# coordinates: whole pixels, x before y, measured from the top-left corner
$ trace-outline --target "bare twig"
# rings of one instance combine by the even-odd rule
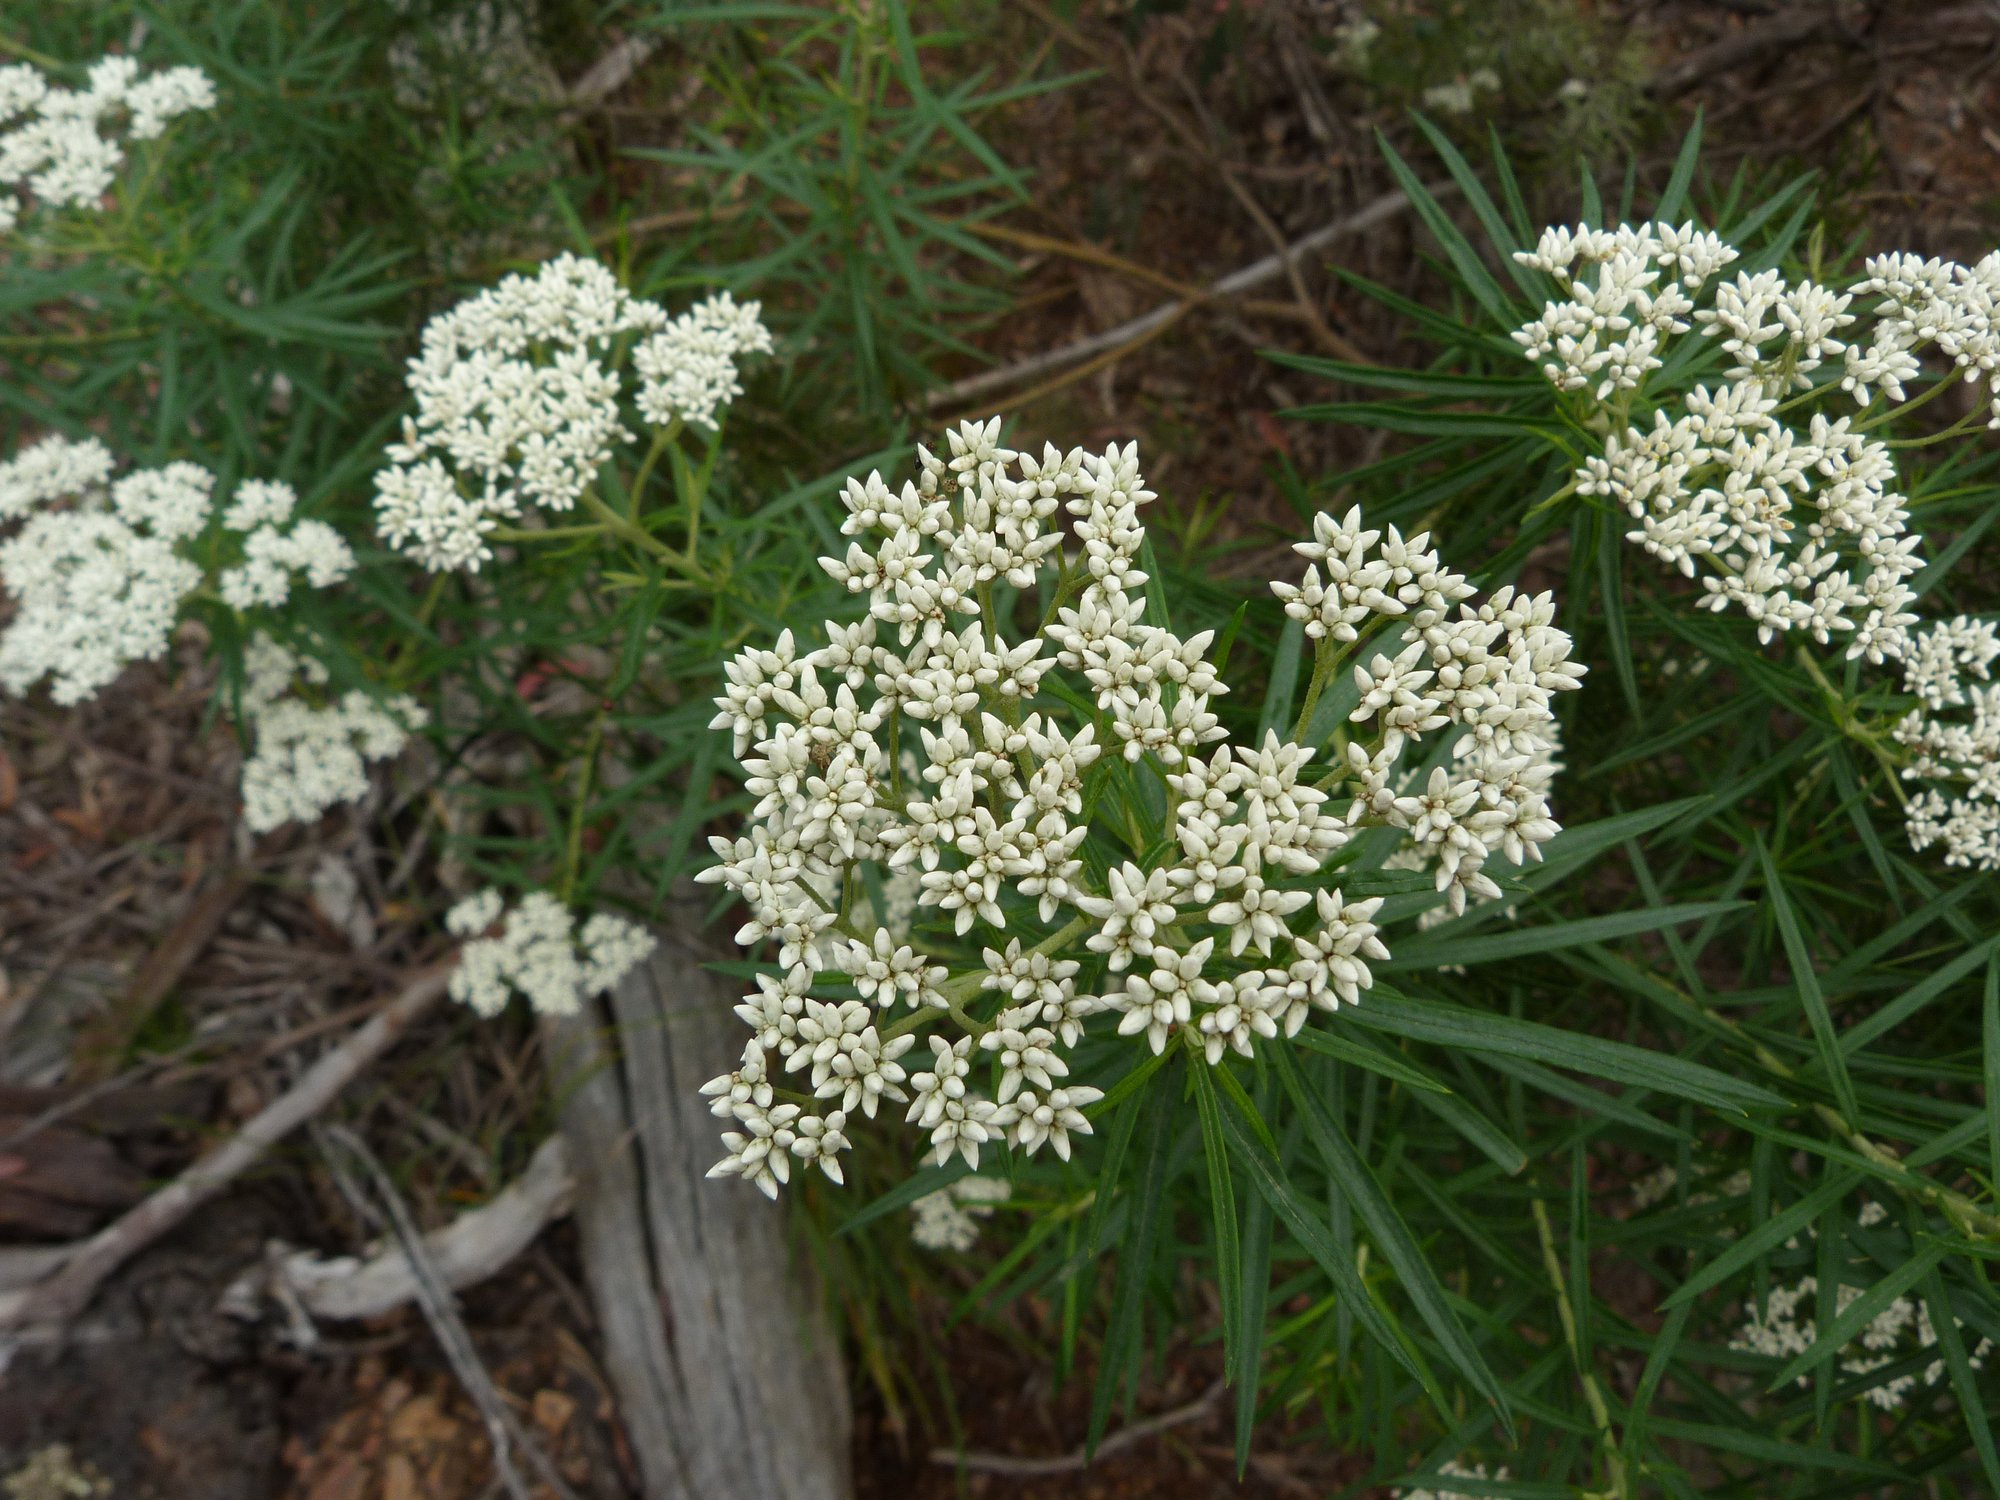
[[[496,1475],[514,1500],[533,1500],[533,1493],[512,1462],[514,1448],[527,1455],[541,1481],[562,1500],[578,1500],[572,1488],[502,1400],[493,1379],[484,1366],[440,1272],[398,1191],[375,1155],[355,1133],[336,1123],[327,1127],[328,1136],[339,1143],[365,1169],[384,1208],[413,1278],[416,1300],[460,1382],[480,1412],[489,1435]]]
[[[1705,47],[1690,52],[1656,74],[1647,85],[1648,92],[1661,99],[1676,98],[1704,80],[1797,47],[1833,25],[1838,18],[1838,5],[1823,3],[1795,5]]]
[[[1118,77],[1139,104],[1156,118],[1188,148],[1210,163],[1230,193],[1273,247],[1279,269],[1287,279],[1303,317],[1325,349],[1344,361],[1367,362],[1363,354],[1327,324],[1298,267],[1300,250],[1287,242],[1285,235],[1210,141],[1178,112],[1157,98],[1144,84],[1128,50],[1115,53],[1094,41],[1038,0],[1016,0],[1052,32],[1097,59],[1106,72]]]
[[[629,36],[613,45],[566,91],[572,111],[579,111],[601,103],[624,87],[659,48],[658,40],[649,37]]]
[[[545,1226],[569,1211],[574,1185],[564,1138],[557,1134],[544,1142],[521,1177],[483,1204],[424,1237],[425,1252],[438,1281],[453,1292],[494,1275],[527,1249]],[[353,1319],[377,1317],[420,1296],[417,1273],[404,1249],[387,1245],[364,1261],[349,1257],[327,1258],[305,1249],[279,1255],[234,1282],[221,1299],[225,1311],[254,1308],[258,1291],[287,1292],[314,1318]]]
[[[218,935],[223,922],[250,886],[253,873],[239,868],[219,873],[187,903],[165,937],[145,960],[127,991],[85,1039],[82,1051],[83,1072],[93,1069],[113,1069],[141,1028]]]
[[[1125,351],[1151,337],[1205,301],[1235,295],[1278,278],[1285,268],[1282,259],[1274,253],[1224,276],[1202,288],[1200,298],[1172,301],[1115,327],[1005,367],[971,376],[931,393],[927,403],[932,410],[952,408],[973,399],[1042,376],[1112,350]],[[1373,227],[1407,209],[1410,202],[1402,192],[1392,192],[1300,238],[1290,248],[1294,256],[1312,252]],[[1430,190],[1441,197],[1448,189],[1438,185]]]
[[[313,1063],[298,1083],[248,1121],[230,1140],[189,1167],[183,1174],[81,1244],[54,1275],[26,1291],[0,1297],[0,1335],[16,1335],[32,1327],[61,1329],[88,1305],[105,1279],[129,1258],[165,1234],[257,1162],[279,1140],[324,1109],[443,995],[452,965],[441,964],[419,972],[390,1003],[344,1041]]]
[[[986,221],[974,221],[963,226],[968,232],[1019,246],[1027,250],[1062,256],[1106,269],[1153,286],[1188,301],[1200,303],[1211,295],[1202,288],[1087,242],[1036,233]],[[1237,305],[1261,315],[1302,321],[1305,316],[1293,302],[1248,300]]]
[[[1226,1391],[1226,1379],[1217,1379],[1201,1396],[1179,1407],[1130,1424],[1101,1441],[1093,1454],[1084,1449],[1049,1458],[1027,1458],[998,1453],[938,1448],[929,1457],[934,1464],[969,1470],[1023,1477],[1043,1476],[1076,1471],[1161,1432],[1202,1419],[1212,1413]]]

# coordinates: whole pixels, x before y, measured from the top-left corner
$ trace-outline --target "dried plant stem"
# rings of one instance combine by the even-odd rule
[[[1208,301],[1231,297],[1276,279],[1284,272],[1284,261],[1274,253],[1215,280],[1202,289],[1200,298],[1171,301],[1117,326],[997,370],[984,371],[933,391],[926,400],[930,410],[948,409],[1112,350],[1122,355]],[[1364,231],[1408,209],[1410,200],[1399,191],[1382,195],[1357,210],[1304,235],[1288,247],[1294,256],[1307,254]],[[1441,196],[1446,189],[1433,187],[1432,191]]]
[[[1238,175],[1196,127],[1145,88],[1128,53],[1115,54],[1082,33],[1039,0],[1018,0],[1024,9],[1073,46],[1093,56],[1106,71],[1120,80],[1136,100],[1188,148],[1212,166],[1224,185],[1274,248],[1279,265],[1291,288],[1300,313],[1324,349],[1341,360],[1358,363],[1370,362],[1353,344],[1330,328],[1305,282],[1299,264],[1300,248],[1291,244]]]
[[[999,1453],[942,1448],[934,1449],[930,1455],[932,1463],[966,1470],[1023,1477],[1044,1476],[1077,1471],[1160,1432],[1204,1418],[1214,1410],[1226,1390],[1226,1380],[1218,1379],[1200,1396],[1182,1406],[1130,1424],[1101,1441],[1093,1452],[1087,1448],[1048,1458],[1019,1457]]]
[[[366,1171],[412,1273],[416,1300],[460,1382],[480,1412],[489,1437],[497,1479],[513,1500],[534,1500],[534,1494],[513,1463],[512,1451],[526,1453],[541,1482],[561,1500],[578,1500],[573,1490],[508,1408],[483,1363],[429,1249],[396,1188],[374,1153],[350,1129],[335,1123],[326,1132]]]

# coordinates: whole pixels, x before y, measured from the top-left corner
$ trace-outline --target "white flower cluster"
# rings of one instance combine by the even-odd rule
[[[1890,449],[1846,417],[1788,421],[1781,403],[1795,390],[1846,389],[1865,407],[1877,386],[1900,398],[1903,369],[1890,352],[1909,352],[1897,321],[1887,319],[1869,344],[1849,333],[1855,295],[1765,271],[1718,283],[1708,308],[1694,305],[1711,278],[1740,256],[1734,248],[1690,225],[1648,224],[1614,230],[1550,229],[1536,250],[1515,258],[1554,277],[1571,295],[1513,335],[1554,384],[1607,408],[1613,432],[1577,474],[1577,491],[1611,500],[1639,524],[1627,537],[1689,578],[1701,576],[1707,609],[1740,608],[1756,623],[1762,640],[1798,629],[1825,645],[1840,636],[1849,655],[1877,662],[1900,654],[1914,616],[1908,578],[1921,565]],[[1671,339],[1697,326],[1731,358],[1723,384],[1695,386],[1673,411],[1655,407],[1650,426],[1630,424],[1646,375],[1661,368]]]
[[[1631,1184],[1630,1203],[1633,1213],[1642,1212],[1672,1196],[1679,1183],[1678,1170],[1673,1164],[1664,1164]],[[1738,1169],[1714,1185],[1713,1191],[1696,1189],[1686,1198],[1686,1206],[1692,1207],[1749,1193],[1751,1177],[1747,1169]]]
[[[447,929],[465,940],[448,986],[452,998],[489,1017],[502,1011],[512,993],[518,990],[538,1013],[555,1015],[574,1014],[586,998],[607,992],[652,953],[657,941],[640,926],[609,914],[593,914],[578,931],[571,911],[548,892],[531,892],[509,912],[500,891],[489,888],[456,904],[446,916]]]
[[[912,1241],[923,1248],[964,1253],[974,1248],[979,1234],[979,1221],[992,1216],[993,1206],[1011,1197],[1010,1185],[1004,1180],[973,1175],[958,1178],[944,1188],[916,1199],[910,1207],[915,1220],[911,1230]]]
[[[1898,253],[1868,259],[1864,278],[1843,291],[1765,271],[1717,283],[1707,308],[1695,301],[1738,252],[1711,233],[1657,223],[1611,230],[1553,228],[1516,260],[1552,275],[1569,295],[1513,335],[1559,390],[1581,392],[1611,424],[1602,455],[1587,458],[1576,476],[1576,492],[1616,502],[1639,525],[1626,536],[1704,587],[1703,607],[1742,609],[1765,642],[1792,630],[1844,645],[1847,658],[1900,662],[1907,689],[1922,702],[1893,732],[1913,752],[1905,777],[1939,783],[1909,800],[1906,825],[1914,848],[1942,845],[1947,863],[2000,870],[2000,705],[1987,670],[1999,652],[1991,624],[1963,619],[1922,628],[1908,580],[1922,565],[1891,447],[1869,435],[1884,418],[1802,409],[1817,396],[1848,396],[1863,409],[1904,400],[1930,349],[1987,392],[2000,428],[2000,251],[1970,267]],[[1647,374],[1662,368],[1668,340],[1697,326],[1731,359],[1718,386],[1700,385],[1651,410],[1650,424],[1633,420]]]
[[[1729,1348],[1787,1361],[1807,1351],[1817,1341],[1817,1277],[1809,1274],[1793,1284],[1771,1288],[1761,1312],[1754,1304],[1747,1308],[1745,1321],[1730,1339]],[[1837,1357],[1840,1369],[1851,1375],[1867,1375],[1937,1346],[1938,1338],[1927,1302],[1902,1295],[1878,1312]],[[1907,1371],[1865,1390],[1864,1398],[1882,1410],[1900,1410],[1916,1388],[1936,1386],[1947,1369],[1942,1356],[1930,1360],[1920,1371]],[[1842,1283],[1836,1294],[1835,1316],[1843,1314],[1866,1293],[1863,1287]],[[1993,1342],[1983,1337],[1967,1352],[1972,1367],[1981,1368]],[[1863,1226],[1881,1219],[1881,1213],[1863,1216]],[[1800,1376],[1798,1385],[1808,1384],[1808,1377]]]
[[[224,528],[243,534],[244,561],[219,573],[218,588],[225,603],[240,611],[258,607],[280,607],[290,598],[293,576],[302,573],[313,588],[327,588],[347,577],[356,563],[350,547],[329,524],[313,519],[291,520],[298,499],[292,487],[281,482],[246,481],[237,488],[232,504],[221,513]]]
[[[19,694],[49,676],[53,701],[69,706],[94,696],[132,662],[156,659],[165,652],[181,603],[202,582],[202,570],[178,553],[175,546],[200,532],[208,520],[214,476],[193,464],[177,463],[112,479],[113,458],[100,442],[50,436],[0,466],[0,522],[25,519],[18,533],[0,546],[0,581],[15,603],[15,615],[0,642],[0,686]]]
[[[1908,834],[1917,850],[1940,844],[1946,864],[2000,871],[2000,685],[1991,669],[2000,656],[2000,631],[1994,623],[1960,616],[1917,633],[1903,659],[1904,688],[1921,703],[1894,726],[1894,738],[1913,753],[1903,777],[1935,783],[1912,798],[1906,812]]]
[[[264,833],[291,821],[312,822],[337,803],[357,801],[368,792],[367,763],[396,757],[428,716],[413,699],[401,693],[380,701],[355,688],[330,703],[318,704],[296,694],[295,685],[323,686],[329,676],[322,662],[301,657],[259,632],[247,646],[242,709],[251,744],[243,766],[241,783],[245,822],[252,832]]]
[[[0,641],[0,687],[19,694],[48,676],[54,701],[68,706],[95,696],[129,664],[164,655],[186,599],[204,584],[204,569],[185,554],[210,533],[215,477],[195,464],[178,462],[113,478],[114,460],[101,442],[50,436],[0,464],[0,524],[21,520],[20,530],[0,546],[0,584],[11,597],[15,613]],[[324,684],[326,671],[258,633],[248,642],[242,710],[250,744],[242,781],[246,824],[254,833],[317,817],[336,802],[356,800],[367,791],[366,763],[398,754],[424,712],[406,696],[379,702],[357,689],[322,707],[293,693],[294,683]],[[293,516],[298,497],[282,482],[244,481],[219,516],[223,532],[242,534],[243,561],[216,574],[216,592],[235,610],[283,605],[300,575],[315,589],[339,582],[355,566],[352,551],[329,525]]]
[[[1382,629],[1374,644],[1386,646],[1352,669],[1361,696],[1349,722],[1374,724],[1372,744],[1350,740],[1346,756],[1359,796],[1348,822],[1367,817],[1407,832],[1406,858],[1431,868],[1454,913],[1462,911],[1468,895],[1494,900],[1501,889],[1482,869],[1496,853],[1516,864],[1539,858],[1539,847],[1559,831],[1546,801],[1561,749],[1552,695],[1577,688],[1586,668],[1569,658],[1570,637],[1554,625],[1553,595],[1528,596],[1504,586],[1476,609],[1466,602],[1475,590],[1444,566],[1425,532],[1406,539],[1395,529],[1365,529],[1358,506],[1338,522],[1323,513],[1314,519],[1314,540],[1294,547],[1311,561],[1301,585],[1272,584],[1290,617],[1302,621],[1307,637],[1332,645],[1336,661],[1371,624]],[[1422,757],[1405,755],[1434,730],[1448,734],[1450,765],[1434,765],[1421,781],[1413,774]]]
[[[1491,1473],[1483,1462],[1468,1466],[1453,1458],[1437,1466],[1437,1473],[1446,1476],[1479,1480],[1507,1481],[1510,1471],[1506,1465]],[[1457,1490],[1425,1488],[1399,1491],[1399,1500],[1476,1500],[1473,1496]]]
[[[640,376],[637,404],[644,419],[663,428],[682,420],[713,427],[717,407],[739,393],[734,357],[772,347],[755,303],[737,305],[725,292],[672,321],[660,305],[633,297],[597,262],[566,253],[544,264],[534,276],[513,275],[429,321],[407,375],[416,406],[375,485],[379,533],[431,570],[475,570],[492,555],[486,537],[503,522],[519,520],[532,508],[560,514],[574,507],[630,432],[622,423],[620,363],[627,336],[641,337],[631,356]]]
[[[133,141],[161,137],[170,121],[182,114],[215,107],[213,82],[198,67],[172,67],[141,79],[138,62],[126,56],[106,56],[89,67],[87,88],[75,91],[52,85],[43,73],[27,62],[0,67],[0,234],[13,230],[23,211],[22,190],[44,207],[95,206],[108,191],[125,156],[117,128]]]
[[[1551,696],[1578,679],[1548,602],[1502,590],[1482,608],[1418,538],[1319,517],[1305,585],[1278,590],[1317,639],[1329,674],[1342,651],[1399,631],[1409,637],[1355,669],[1367,731],[1330,768],[1272,731],[1259,748],[1230,745],[1209,703],[1222,692],[1206,631],[1183,638],[1148,616],[1137,448],[1021,454],[1000,445],[998,418],[951,431],[943,456],[919,447],[919,477],[895,491],[877,474],[847,483],[844,555],[821,564],[868,606],[860,620],[825,624],[825,645],[802,652],[791,631],[730,661],[714,727],[730,730],[756,806],[742,836],[711,840],[719,862],[697,878],[726,885],[749,909],[737,941],[774,944],[778,965],[737,1010],[753,1033],[738,1069],[708,1086],[730,1152],[711,1175],[743,1175],[773,1196],[797,1158],[838,1178],[850,1114],[902,1102],[939,1163],[995,1142],[1067,1156],[1101,1091],[1072,1082],[1066,1054],[1099,1013],[1158,1052],[1184,1032],[1212,1065],[1356,1000],[1386,952],[1374,920],[1381,898],[1350,900],[1322,874],[1360,825],[1401,828],[1455,903],[1499,890],[1480,869],[1494,854],[1521,860],[1556,831],[1536,757],[1552,740]],[[918,875],[917,905],[953,949],[983,924],[994,932],[960,972],[874,920],[868,871]],[[1116,854],[1117,840],[1085,818],[1120,760],[1157,786],[1168,816],[1155,835],[1119,828],[1129,850],[1162,849],[1143,864]],[[1401,757],[1448,724],[1455,736],[1418,796],[1392,792]],[[1010,636],[1051,571],[1038,633]],[[934,1026],[922,1065],[904,1060],[921,1026]],[[784,1073],[806,1073],[801,1089],[780,1100]]]
[[[702,301],[635,347],[632,362],[641,379],[637,400],[643,418],[658,428],[667,428],[677,421],[716,430],[718,409],[743,394],[736,361],[743,354],[773,352],[772,338],[762,321],[760,303],[737,304],[727,291]]]

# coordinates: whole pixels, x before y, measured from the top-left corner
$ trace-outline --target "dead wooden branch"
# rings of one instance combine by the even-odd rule
[[[577,1180],[575,1211],[587,1283],[602,1332],[604,1363],[649,1500],[839,1500],[850,1493],[850,1418],[845,1378],[811,1268],[791,1251],[781,1210],[741,1183],[706,1181],[719,1129],[697,1087],[730,1066],[740,1048],[740,1028],[729,1011],[737,991],[701,966],[714,955],[699,943],[694,915],[678,910],[659,931],[660,947],[610,997],[618,1047],[614,1055],[600,1010],[544,1022],[547,1057]]]
[[[438,965],[420,972],[373,1017],[312,1065],[293,1087],[259,1112],[223,1145],[195,1162],[180,1176],[78,1246],[55,1274],[27,1289],[0,1296],[0,1359],[12,1345],[12,1336],[33,1328],[46,1332],[64,1327],[90,1303],[103,1281],[133,1255],[157,1240],[260,1160],[273,1144],[324,1109],[444,994],[450,966]]]
[[[454,1292],[495,1275],[528,1249],[543,1228],[569,1211],[573,1188],[566,1142],[558,1134],[538,1147],[524,1173],[490,1200],[455,1217],[451,1223],[424,1236],[425,1251],[442,1286]],[[274,1296],[320,1319],[354,1320],[379,1316],[418,1298],[418,1280],[407,1253],[397,1245],[384,1245],[366,1259],[349,1256],[327,1257],[310,1250],[283,1250],[233,1282],[223,1295],[221,1306],[235,1315],[253,1314],[264,1295]]]
[[[1197,298],[1173,300],[1115,327],[1002,368],[973,375],[932,392],[926,401],[931,410],[952,409],[978,398],[1109,352],[1124,353],[1155,335],[1205,301],[1235,296],[1283,276],[1286,262],[1276,252],[1209,283]],[[1384,194],[1362,208],[1303,236],[1288,247],[1292,258],[1309,254],[1375,226],[1409,208],[1409,200],[1401,191]],[[1441,197],[1448,189],[1435,185],[1429,190]]]
[[[358,1136],[341,1124],[328,1125],[326,1134],[362,1166],[387,1216],[414,1283],[415,1298],[455,1374],[486,1425],[497,1478],[513,1500],[534,1500],[533,1494],[511,1459],[516,1450],[528,1457],[542,1483],[561,1500],[578,1500],[573,1490],[505,1403],[485,1366],[413,1219],[380,1161]]]
[[[1179,1407],[1130,1424],[1100,1441],[1094,1453],[1081,1448],[1064,1455],[1036,1458],[970,1450],[934,1449],[930,1455],[932,1463],[959,1469],[1021,1477],[1045,1476],[1080,1470],[1160,1432],[1210,1416],[1226,1391],[1226,1381],[1218,1379],[1201,1396]]]

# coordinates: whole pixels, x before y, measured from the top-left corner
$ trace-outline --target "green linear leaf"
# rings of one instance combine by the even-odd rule
[[[1541,953],[1643,933],[1742,910],[1751,904],[1745,900],[1691,903],[1617,913],[1456,940],[1420,934],[1399,941],[1397,956],[1375,966],[1380,973],[1474,964]]]
[[[1341,1254],[1324,1222],[1324,1208],[1303,1197],[1281,1174],[1276,1160],[1257,1144],[1234,1113],[1225,1113],[1223,1123],[1230,1145],[1252,1181],[1290,1233],[1333,1282],[1346,1307],[1378,1343],[1419,1382],[1441,1417],[1451,1415],[1451,1402],[1406,1335],[1370,1294],[1350,1257]]]
[[[2000,955],[2000,934],[1971,948],[1905,991],[1844,1033],[1838,1041],[1843,1055],[1851,1055],[1905,1020],[1968,974],[1981,963]]]
[[[1827,1003],[1821,990],[1811,954],[1777,870],[1760,834],[1754,842],[1769,898],[1792,973],[1793,980],[1843,1118],[1852,1129],[1857,1123],[1858,1105]]]
[[[1671,1093],[1724,1111],[1788,1108],[1788,1100],[1766,1089],[1674,1055],[1432,999],[1402,996],[1378,984],[1364,1003],[1353,1010],[1353,1022],[1416,1039],[1481,1052],[1504,1053],[1598,1077]]]
[[[1221,1304],[1225,1365],[1233,1371],[1247,1335],[1242,1298],[1242,1244],[1235,1195],[1229,1169],[1227,1145],[1222,1131],[1220,1107],[1206,1063],[1190,1058],[1189,1073],[1199,1116],[1208,1181],[1211,1216],[1215,1235],[1216,1286]]]
[[[1333,1184],[1352,1204],[1416,1310],[1462,1376],[1485,1398],[1512,1439],[1514,1432],[1512,1414],[1501,1386],[1451,1307],[1431,1265],[1374,1174],[1321,1101],[1306,1085],[1289,1051],[1280,1047],[1272,1053],[1278,1078],[1300,1111],[1308,1132],[1326,1162]]]
[[[1766,1390],[1778,1391],[1832,1358],[1881,1312],[1925,1275],[1950,1249],[1946,1242],[1933,1240],[1918,1254],[1876,1282],[1821,1331],[1813,1344],[1782,1367],[1773,1377]]]
[[[1127,1232],[1118,1248],[1118,1265],[1111,1312],[1094,1389],[1085,1447],[1086,1454],[1094,1453],[1101,1440],[1119,1387],[1123,1384],[1140,1336],[1141,1312],[1163,1214],[1162,1203],[1172,1155],[1169,1149],[1172,1117],[1164,1090],[1156,1090],[1145,1103],[1149,1114],[1138,1193]]]
[[[1821,1210],[1851,1192],[1860,1180],[1860,1174],[1851,1171],[1836,1175],[1741,1239],[1661,1302],[1666,1310],[1690,1302],[1787,1240],[1811,1223]]]
[[[1993,1490],[2000,1494],[2000,1454],[1996,1449],[1991,1413],[1984,1404],[1940,1270],[1933,1263],[1926,1278],[1925,1299],[1960,1404],[1963,1417]]]
[[[1310,1049],[1369,1070],[1415,1089],[1448,1096],[1454,1091],[1427,1072],[1379,1047],[1341,1036],[1322,1027],[1308,1025],[1290,1040]]]

